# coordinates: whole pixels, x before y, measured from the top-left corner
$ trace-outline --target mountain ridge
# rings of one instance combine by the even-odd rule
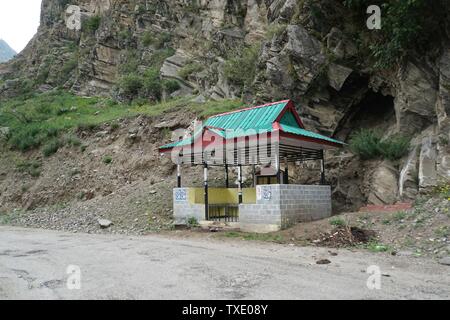
[[[6,62],[13,58],[16,54],[17,54],[15,50],[10,47],[8,43],[4,40],[0,38],[0,63]]]

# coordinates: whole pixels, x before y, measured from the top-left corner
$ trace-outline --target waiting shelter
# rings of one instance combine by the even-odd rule
[[[242,230],[260,232],[274,231],[291,225],[297,222],[314,220],[331,216],[331,187],[326,184],[324,150],[342,147],[344,143],[317,133],[306,130],[292,100],[285,100],[216,115],[209,118],[203,123],[196,125],[191,132],[181,131],[174,142],[160,147],[159,151],[164,155],[170,154],[172,160],[177,166],[177,187],[173,191],[174,218],[176,224],[185,224],[191,217],[199,221],[223,221],[237,224]],[[319,185],[305,185],[291,184],[289,180],[289,163],[298,163],[304,161],[320,161],[321,166],[320,181]],[[203,188],[182,187],[182,165],[203,165]],[[208,183],[208,170],[216,166],[223,167],[225,179],[224,188],[209,188]],[[249,166],[253,176],[252,186],[244,188],[242,182],[243,167]],[[236,167],[238,177],[236,186],[230,186],[229,173],[231,167]]]

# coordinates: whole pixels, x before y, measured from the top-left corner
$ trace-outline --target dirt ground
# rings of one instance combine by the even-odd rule
[[[299,247],[262,242],[245,242],[234,239],[181,239],[162,235],[136,236],[79,234],[57,231],[11,227],[0,227],[0,299],[258,299],[369,299],[449,299],[450,291],[449,267],[421,257],[394,256],[383,253],[377,254],[358,250],[334,249],[331,253],[329,249],[313,247]],[[370,286],[368,268],[374,266],[379,269],[379,287]],[[77,270],[79,288],[68,288],[69,270],[74,270],[75,265]]]
[[[438,258],[450,255],[450,201],[441,197],[418,201],[412,209],[395,212],[359,212],[345,213],[321,220],[310,222],[300,223],[281,231],[264,234],[245,233],[225,227],[214,228],[213,232],[199,227],[183,230],[164,232],[164,234],[184,238],[233,238],[244,241],[261,241],[292,245],[293,246],[311,246],[334,248],[351,248],[367,250],[374,252],[385,252],[392,255],[419,256]]]

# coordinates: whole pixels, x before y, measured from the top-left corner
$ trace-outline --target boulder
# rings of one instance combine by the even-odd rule
[[[442,258],[439,260],[439,264],[450,266],[450,256]]]
[[[294,85],[299,94],[306,92],[314,79],[318,77],[325,63],[325,57],[321,52],[321,45],[320,41],[308,33],[306,29],[299,25],[289,25],[286,29],[286,35],[287,43],[283,35],[283,41],[273,38],[270,48],[264,48],[263,57],[267,56],[266,69],[266,78],[272,82],[271,95],[278,98],[276,87],[285,95],[285,91],[294,89]]]
[[[408,156],[400,172],[399,179],[399,194],[402,199],[414,199],[418,192],[418,155],[419,147],[415,146]]]
[[[105,219],[98,219],[98,222],[101,228],[106,228],[110,227],[113,223],[109,220]]]
[[[436,117],[436,112],[435,108],[437,100],[437,94],[436,85],[433,83],[432,76],[414,64],[410,62],[404,68],[400,70],[397,76],[399,85],[397,91],[394,103],[396,113],[397,129],[404,134],[411,134],[419,132],[426,126],[434,122]]]
[[[437,173],[438,183],[441,182],[450,182],[450,144],[447,142],[443,142],[442,144],[438,143],[437,148],[438,152],[436,164],[437,164],[437,169],[436,167]],[[447,137],[447,141],[449,141],[448,139]]]
[[[436,146],[434,140],[432,136],[427,136],[422,139],[422,143],[420,151],[419,162],[419,170],[418,174],[419,184],[420,189],[426,189],[437,185],[437,180],[436,161],[437,157]]]
[[[336,91],[340,91],[342,87],[346,80],[352,72],[353,70],[344,66],[333,63],[331,63],[328,67],[328,77],[330,86],[336,90]]]
[[[369,203],[378,205],[391,204],[395,203],[397,199],[398,189],[398,183],[397,172],[395,168],[388,162],[384,161],[376,168],[372,175],[371,180],[371,188],[369,191],[368,201]]]
[[[450,48],[447,48],[444,52],[439,62],[439,68],[440,72],[439,81],[439,92],[438,99],[436,105],[436,111],[439,128],[441,132],[445,133],[450,134]]]
[[[247,0],[247,9],[245,19],[245,25],[244,27],[247,32],[245,39],[246,43],[251,44],[258,40],[264,38],[267,23],[267,9],[266,5],[264,1],[252,0]]]
[[[330,31],[328,35],[325,37],[326,39],[327,48],[333,53],[335,57],[340,58],[338,59],[349,58],[355,56],[358,52],[356,45],[351,41],[347,39],[342,31],[335,27],[333,27]]]

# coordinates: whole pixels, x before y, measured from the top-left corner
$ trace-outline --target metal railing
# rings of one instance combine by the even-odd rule
[[[239,220],[239,208],[238,204],[211,204],[207,207],[209,207],[208,212],[208,220],[211,221],[238,222]]]

